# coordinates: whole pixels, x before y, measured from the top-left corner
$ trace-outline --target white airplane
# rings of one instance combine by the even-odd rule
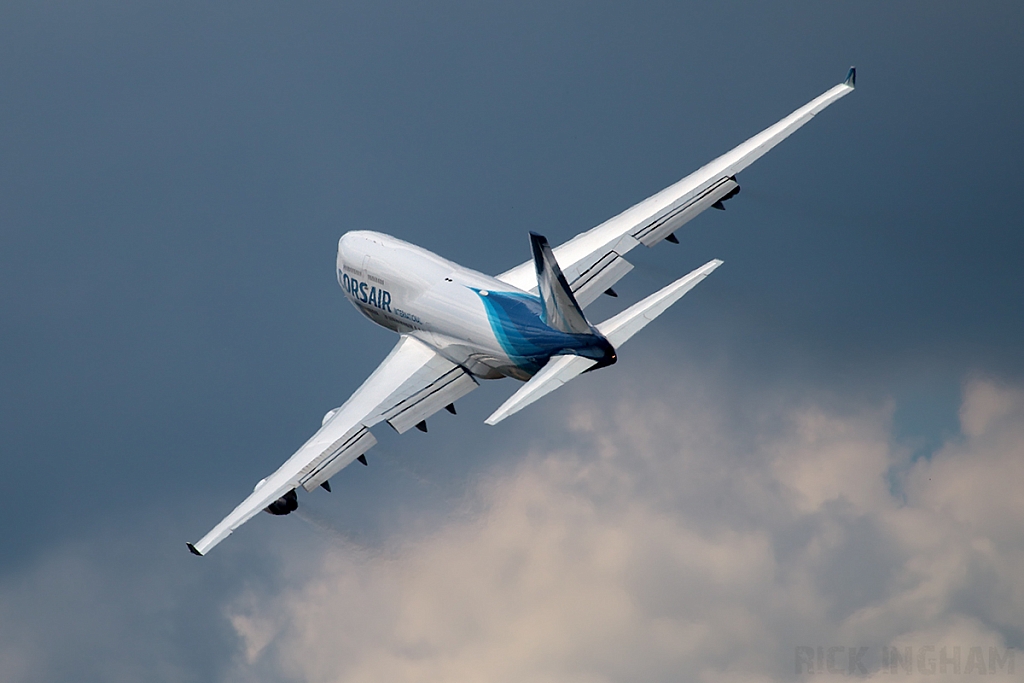
[[[637,245],[653,246],[664,239],[676,243],[674,231],[709,207],[718,208],[740,191],[735,175],[810,120],[817,113],[855,88],[855,69],[850,69],[847,79],[711,163],[606,222],[552,249],[544,237],[530,233],[533,259],[495,277],[467,269],[426,250],[385,234],[365,231],[347,232],[338,242],[337,277],[346,297],[366,318],[401,335],[394,349],[346,402],[324,415],[321,428],[274,473],[257,484],[252,494],[189,550],[202,556],[261,510],[280,516],[297,510],[297,488],[330,490],[329,479],[355,460],[367,465],[365,453],[377,442],[370,429],[385,421],[400,434],[415,426],[426,432],[426,418],[443,408],[455,414],[454,402],[477,388],[479,379],[513,378],[526,382],[485,421],[492,426],[586,371],[615,364],[617,349],[723,263],[711,261],[608,320],[593,326],[582,311],[603,293],[615,296],[612,286],[633,268],[623,257]]]

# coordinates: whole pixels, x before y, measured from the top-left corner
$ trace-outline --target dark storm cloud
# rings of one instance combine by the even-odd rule
[[[543,3],[495,8],[461,5],[90,4],[25,2],[0,9],[0,264],[3,540],[0,574],[28,608],[53,579],[47,564],[102,578],[99,589],[72,582],[66,594],[103,594],[123,582],[170,602],[220,605],[236,593],[236,583],[277,576],[276,568],[256,562],[271,526],[242,530],[218,556],[198,565],[182,550],[288,455],[384,356],[393,339],[345,306],[331,272],[337,237],[354,227],[384,230],[482,271],[497,272],[526,259],[529,228],[560,241],[615,214],[727,150],[840,80],[851,62],[860,68],[859,88],[741,175],[742,192],[724,213],[703,216],[680,232],[681,244],[639,253],[619,301],[633,300],[713,256],[727,264],[631,347],[637,357],[683,358],[715,374],[737,428],[763,401],[815,396],[826,402],[895,400],[894,435],[927,455],[957,429],[961,380],[970,372],[1020,380],[1023,336],[1018,262],[1021,249],[1022,11],[1016,2],[965,8],[954,3],[686,7],[671,3],[636,6]],[[360,542],[380,539],[409,508],[430,520],[457,506],[466,481],[505,460],[493,440],[512,439],[517,429],[485,430],[479,422],[512,388],[494,384],[451,420],[436,418],[427,437],[384,438],[368,470],[341,476],[324,514]],[[130,599],[95,626],[104,637],[75,624],[61,632],[85,654],[91,637],[145,641],[173,658],[199,650],[192,673],[226,666],[237,644],[212,606],[191,617]],[[51,605],[26,625],[25,637],[48,631],[61,612]],[[180,624],[173,634],[124,626],[150,619]],[[116,650],[101,646],[95,679]],[[67,548],[84,548],[86,560],[61,560]],[[138,574],[183,576],[180,581],[140,580]],[[597,319],[615,309],[610,300],[594,307]],[[754,443],[771,424],[745,430]]]

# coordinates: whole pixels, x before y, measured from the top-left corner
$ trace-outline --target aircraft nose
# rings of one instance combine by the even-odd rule
[[[355,250],[356,244],[359,240],[352,232],[347,232],[340,237],[338,244],[338,254],[344,257],[353,255]]]
[[[351,267],[358,269],[368,251],[367,247],[369,246],[366,239],[362,233],[358,231],[351,231],[346,233],[339,239],[338,248],[338,258],[339,264],[347,264]]]

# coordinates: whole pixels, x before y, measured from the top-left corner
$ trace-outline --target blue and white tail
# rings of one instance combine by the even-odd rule
[[[592,334],[593,331],[564,276],[545,237],[531,231],[530,235],[538,286],[538,292],[542,302],[544,322],[551,328],[570,334]]]

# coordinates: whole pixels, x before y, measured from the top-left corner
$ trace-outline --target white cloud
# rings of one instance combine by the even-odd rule
[[[528,453],[516,469],[478,486],[473,514],[450,520],[425,536],[396,541],[391,551],[372,553],[336,546],[325,552],[311,578],[275,595],[252,595],[232,608],[231,620],[247,648],[233,675],[239,680],[290,678],[305,681],[566,681],[791,680],[797,647],[868,646],[864,664],[875,678],[891,675],[877,671],[882,645],[960,647],[963,667],[971,647],[1002,648],[1024,632],[1022,499],[1014,493],[1024,473],[1024,403],[1019,392],[978,380],[965,387],[963,435],[930,458],[911,463],[890,442],[890,409],[841,411],[810,406],[756,415],[754,432],[732,434],[720,405],[672,400],[627,400],[609,411],[595,399],[578,403],[568,417],[576,446]],[[914,672],[914,678],[959,680],[949,663],[947,675]],[[891,473],[901,471],[902,492],[892,493]]]
[[[834,400],[787,408],[790,403],[774,396],[737,408],[714,384],[687,377],[684,390],[658,389],[656,401],[634,391],[619,378],[586,378],[579,391],[568,390],[569,407],[546,412],[551,427],[533,422],[529,443],[500,461],[513,468],[492,470],[463,506],[445,500],[451,511],[446,520],[434,510],[377,547],[345,545],[335,533],[322,555],[307,554],[320,538],[272,543],[281,556],[268,556],[262,541],[246,550],[243,537],[225,552],[237,552],[262,564],[252,567],[240,596],[233,560],[199,564],[181,549],[176,528],[147,541],[112,531],[106,539],[60,546],[0,582],[0,680],[160,680],[432,681],[792,680],[799,647],[841,647],[832,664],[846,666],[852,646],[870,648],[862,661],[873,679],[893,676],[879,670],[883,646],[910,647],[915,652],[912,674],[900,678],[959,680],[977,654],[1019,643],[1024,631],[1022,500],[1016,493],[1024,468],[1024,392],[986,380],[967,383],[961,414],[963,429],[930,458],[910,461],[910,453],[890,443],[892,408],[843,404]],[[618,379],[617,393],[626,397],[609,406],[600,382]],[[224,673],[224,659],[237,643],[236,659]],[[942,647],[947,648],[947,674],[941,672]],[[956,647],[961,674],[953,673]]]

